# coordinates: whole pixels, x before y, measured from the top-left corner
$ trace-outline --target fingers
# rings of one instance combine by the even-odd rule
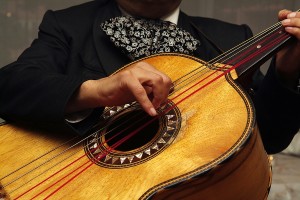
[[[148,63],[142,62],[137,64],[139,65],[138,66],[145,70],[147,77],[146,81],[140,80],[145,89],[149,88],[148,89],[147,95],[151,95],[152,103],[154,107],[154,108],[158,108],[162,103],[164,103],[167,98],[170,91],[171,85],[172,87],[172,82],[170,78],[165,74],[157,70],[151,65],[148,64]]]
[[[293,12],[286,10],[281,10],[278,15],[280,20],[282,20],[282,24],[285,28],[286,32],[287,32],[294,36],[299,40],[300,40],[300,12]]]
[[[161,72],[157,70],[149,64],[144,62],[137,63],[133,68],[122,72],[124,83],[129,90],[137,101],[139,102],[142,107],[149,115],[153,116],[157,115],[156,108],[158,108],[161,104],[165,102],[168,96],[172,84],[171,80],[168,76]]]
[[[296,40],[291,43],[290,43],[278,52],[276,58],[276,70],[281,78],[282,82],[288,87],[293,88],[298,79],[299,75],[299,71],[300,67],[299,63],[300,49],[300,13],[298,12],[294,12],[287,10],[283,10],[279,12],[278,17],[281,21],[282,26],[284,27],[286,32],[287,32],[296,38]]]
[[[292,12],[292,11],[284,9],[284,10],[279,11],[278,16],[278,18],[280,21],[287,18],[287,15]]]
[[[136,100],[138,102],[139,102],[142,107],[149,115],[153,116],[157,115],[155,108],[151,102],[149,98],[146,90],[141,84],[138,78],[137,78],[133,75],[131,75],[127,77],[132,79],[126,82],[126,86],[132,94]]]

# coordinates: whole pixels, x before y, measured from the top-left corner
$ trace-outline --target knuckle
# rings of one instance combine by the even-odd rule
[[[164,75],[163,77],[162,75],[162,80],[165,87],[170,88],[172,86],[172,82],[171,78],[166,75]]]
[[[123,71],[119,72],[121,73],[117,73],[119,74],[119,78],[122,79],[126,79],[131,76],[132,76],[132,74],[131,70],[125,70]]]
[[[171,78],[167,76],[165,80],[165,81],[169,87],[172,86],[172,82]]]
[[[164,82],[164,77],[158,74],[156,74],[153,76],[156,83],[157,82],[159,84],[163,84]]]
[[[136,62],[135,66],[141,68],[145,69],[143,68],[150,68],[148,67],[153,68],[153,66],[148,63],[144,61],[141,61],[137,63]]]

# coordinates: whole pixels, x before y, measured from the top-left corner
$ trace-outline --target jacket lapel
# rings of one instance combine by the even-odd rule
[[[200,21],[197,22],[199,23],[194,23],[192,19],[189,16],[182,12],[180,12],[178,23],[178,26],[183,29],[191,33],[193,37],[197,38],[200,42],[200,44],[198,48],[195,52],[194,56],[201,59],[205,61],[208,61],[214,58],[220,54],[219,49],[218,49],[211,43],[212,41],[205,36],[201,30],[205,27],[203,27],[199,26]]]
[[[96,18],[94,22],[93,29],[93,38],[96,51],[97,55],[99,59],[103,69],[106,73],[108,75],[112,74],[113,73],[122,67],[129,62],[130,62],[128,58],[123,54],[120,51],[117,47],[115,47],[109,39],[107,35],[102,30],[100,26],[101,23],[114,17],[121,16],[121,13],[115,1],[113,0],[108,0],[107,3],[98,10]]]

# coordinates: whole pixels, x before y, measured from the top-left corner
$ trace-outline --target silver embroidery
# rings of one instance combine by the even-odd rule
[[[197,39],[193,38],[191,34],[186,31],[179,28],[173,23],[159,20],[151,20],[137,19],[130,17],[119,17],[113,18],[101,24],[102,30],[109,36],[111,41],[119,48],[130,58],[134,60],[142,57],[151,55],[159,53],[172,52],[187,54],[192,54],[197,48],[200,43]]]

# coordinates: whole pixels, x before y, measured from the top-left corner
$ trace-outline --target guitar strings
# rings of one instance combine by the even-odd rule
[[[279,21],[278,23],[257,35],[247,40],[241,44],[236,47],[233,48],[222,54],[208,62],[207,66],[203,66],[206,68],[202,69],[201,68],[202,66],[198,68],[195,69],[189,73],[177,80],[175,81],[177,81],[187,76],[189,77],[185,79],[184,79],[178,83],[182,83],[189,79],[193,78],[192,80],[183,85],[178,89],[182,88],[201,77],[202,75],[204,75],[199,73],[205,71],[203,70],[209,71],[211,67],[218,63],[222,63],[226,61],[227,61],[234,56],[235,56],[246,49],[250,46],[268,36],[274,32],[281,28],[281,24]],[[266,34],[263,38],[259,36]],[[270,30],[275,28],[275,30],[270,31]],[[259,40],[255,39],[259,37]],[[227,56],[231,54],[233,55],[229,56]],[[175,88],[176,84],[174,84]],[[230,63],[226,64],[229,65]],[[225,66],[224,64],[223,69]],[[220,60],[224,59],[223,60],[223,61]]]
[[[240,44],[235,47],[234,47],[223,53],[218,56],[207,63],[216,63],[221,61],[221,62],[221,63],[227,60],[233,56],[245,49],[241,49],[239,48],[246,46],[244,45],[248,45],[244,48],[248,48],[248,47],[253,45],[253,43],[254,43],[263,39],[268,36],[282,27],[281,22],[277,22],[277,23],[267,29],[252,37],[246,40]],[[231,54],[234,54],[230,57],[226,58],[226,60],[220,61],[224,58]],[[265,35],[262,37],[260,36]],[[249,45],[249,43],[251,43],[251,44]],[[254,42],[252,43],[251,42]]]
[[[252,42],[257,42],[268,36],[280,28],[281,28],[281,23],[279,22],[271,27],[261,32],[257,35],[253,37],[252,37],[235,47],[225,52],[213,59],[208,62],[206,66],[205,64],[203,69],[201,69],[202,66],[195,69],[180,78],[175,81],[174,82],[174,88],[177,84],[180,84],[194,77],[193,81],[201,77],[201,75],[200,72],[202,72],[205,70],[209,71],[209,69],[213,66],[218,63],[222,63],[229,60],[231,58],[235,56],[253,44]],[[184,87],[190,83],[191,82],[186,83],[186,84],[181,86],[181,88]],[[266,36],[262,37],[261,36],[261,35],[265,35]],[[275,28],[277,28],[275,30],[271,30]],[[183,78],[188,77],[185,79]],[[259,40],[256,39],[259,38]],[[200,75],[200,76],[198,76],[196,75]]]
[[[78,142],[69,147],[61,152],[55,155],[39,165],[27,172],[23,174],[15,179],[4,185],[4,187],[5,187],[11,184],[25,176],[37,169],[41,167],[49,162],[54,159],[62,155],[73,148],[80,144],[99,132],[100,132],[108,127],[108,125],[94,132],[88,136],[82,139]],[[101,135],[102,137],[111,132],[112,132],[119,127],[120,127],[126,123],[126,121],[124,121],[116,127],[113,128],[113,129],[106,133]],[[30,163],[29,163],[25,165],[14,171],[17,171],[29,165]],[[133,116],[130,116],[132,117],[128,120],[132,120],[135,118],[139,116],[137,115]],[[15,172],[13,172],[6,176],[7,177],[14,173]],[[69,158],[70,157],[66,157],[65,159],[61,161],[61,162]],[[58,162],[57,164],[51,167],[52,168],[59,164]],[[88,147],[89,144],[88,144],[83,147]],[[56,149],[58,149],[58,147],[52,150],[53,151]],[[118,135],[114,135],[115,138]],[[40,174],[37,177],[43,174],[44,173]],[[113,139],[114,138],[110,138],[109,140]],[[82,149],[78,150],[81,151]],[[48,171],[47,169],[45,172]],[[35,161],[30,162],[32,163],[33,162]],[[71,157],[73,154],[70,156]],[[109,112],[108,110],[107,112]],[[61,144],[60,146],[62,146]],[[76,152],[75,153],[76,155]]]
[[[82,170],[69,180],[65,183],[63,185],[67,184],[67,183],[79,174],[81,173],[94,164],[93,161],[94,160],[97,161],[109,153],[109,151],[113,150],[113,149],[118,147],[120,145],[128,139],[125,138],[129,138],[136,134],[133,132],[123,138],[119,141],[111,146],[110,148],[111,150],[107,150],[102,154],[100,158],[99,157],[95,159],[93,158],[92,158],[93,160],[89,160],[80,166],[75,169],[71,172],[62,178],[61,178],[53,184],[48,187],[41,192],[37,195],[35,196],[39,196],[42,192],[43,193],[55,185],[55,184],[60,182],[67,177],[75,172],[81,168],[85,165],[91,162],[91,164]],[[24,195],[28,192],[30,191],[41,184],[42,183],[53,177],[53,175],[55,175],[61,172],[62,170],[57,171],[57,172],[46,179],[39,183],[35,186],[28,190],[24,193],[18,196],[17,199]],[[64,169],[74,163],[74,160],[73,162],[69,164],[65,167],[62,169]],[[84,157],[85,157],[85,153],[84,155],[80,157],[80,159]],[[54,193],[56,191],[55,189]]]
[[[43,154],[26,164],[13,171],[6,175],[1,178],[0,177],[0,181],[1,181],[11,175],[22,169],[36,161],[44,157],[54,151],[62,147],[63,146],[64,146],[77,138],[79,137],[77,136],[73,138],[72,138],[69,140],[65,142],[54,148]]]
[[[62,152],[58,155],[55,156],[49,160],[44,163],[43,163],[35,168],[31,170],[25,174],[21,176],[9,183],[4,186],[7,186],[21,178],[26,175],[32,172],[43,165],[64,153],[68,150],[70,150],[70,149],[84,141],[85,139],[89,139],[87,138],[84,139],[80,141],[76,144]],[[73,154],[72,155],[57,163],[51,167],[39,174],[34,177],[27,182],[20,186],[16,188],[12,191],[10,191],[11,193],[15,191],[25,185],[32,181],[34,179],[38,177],[48,171],[52,168],[56,166],[65,160],[71,157]],[[101,131],[98,130],[89,136],[87,137],[89,137]],[[134,121],[136,122],[144,120],[142,119],[144,118],[140,118],[138,121]],[[131,118],[137,117],[139,115],[134,115],[136,116],[131,116]],[[104,133],[106,134],[102,134],[102,136],[108,134],[109,132]],[[105,141],[106,142],[114,138],[111,138]],[[119,134],[114,135],[115,138],[116,136],[121,133],[117,133]],[[114,131],[114,129],[113,128],[110,132]],[[122,123],[124,124],[126,123],[126,121]],[[141,110],[140,114],[143,113]],[[87,147],[88,145],[84,146]],[[121,125],[118,126],[122,126],[122,124]],[[76,153],[77,152],[73,153],[76,154]],[[143,117],[146,118],[145,116]],[[117,128],[119,127],[114,127]]]
[[[76,137],[72,138],[66,142],[63,143],[49,151],[41,155],[37,158],[26,164],[13,171],[6,175],[1,178],[0,177],[0,181],[8,177],[22,169],[45,156],[65,145],[73,140],[74,140],[79,137],[78,136],[74,136]],[[98,132],[99,132],[106,128],[107,127],[104,127],[100,130],[98,130],[90,134],[90,135],[76,143],[64,150],[56,156],[56,157],[60,155],[81,143],[82,142],[86,140],[90,137]],[[107,109],[101,114],[100,118],[107,114],[111,110]],[[137,103],[135,102],[131,103],[133,104],[128,104],[128,106],[127,108],[135,105]],[[53,157],[49,159],[51,160],[55,158],[55,157]],[[46,163],[42,163],[41,165],[45,164]],[[111,117],[113,117],[112,115]]]
[[[235,52],[235,54],[234,54],[230,57],[226,58],[227,55],[222,54],[223,55],[217,56],[221,58],[218,60],[220,60],[224,58],[228,59],[227,60],[233,56],[234,55],[239,53],[236,51],[240,48],[235,48],[231,50],[229,50],[230,53],[234,53]],[[194,74],[183,81],[179,82],[179,84],[174,84],[173,88],[174,86],[174,88],[182,83],[183,83],[191,79],[191,76],[192,77],[196,75]],[[216,58],[211,61],[216,60],[215,63],[218,62],[217,58]],[[195,77],[197,78],[192,79],[193,80],[189,82],[192,82],[193,81],[199,77]],[[245,42],[247,45],[248,43],[252,41],[249,41],[251,40]],[[200,69],[202,69],[200,68],[204,66],[199,67],[197,70]],[[205,68],[199,71],[204,71],[202,70],[207,69]],[[243,46],[246,44],[242,45],[242,44],[239,46]],[[177,80],[179,80],[183,78],[182,76],[180,79]],[[242,51],[241,49],[239,52]],[[190,74],[193,73],[192,71]],[[195,73],[197,74],[200,72]],[[186,86],[188,84],[187,82]],[[178,88],[175,89],[178,90]],[[64,152],[60,153],[63,154],[63,153]],[[254,40],[253,38],[252,40]],[[224,53],[226,54],[226,52]],[[194,71],[196,71],[195,69]],[[186,74],[185,76],[187,76]],[[92,133],[91,135],[93,135]]]
[[[21,186],[15,189],[15,190],[23,186]],[[25,186],[27,184],[27,182],[26,183],[24,183]],[[108,142],[108,140],[104,142]],[[44,182],[45,180],[41,182]],[[47,172],[48,170],[46,170]],[[37,175],[40,176],[41,174],[40,175]],[[134,116],[131,116],[134,117]],[[109,138],[112,139],[112,138]],[[29,181],[30,182],[31,180]],[[21,178],[19,177],[19,178]],[[13,192],[11,191],[11,192]],[[141,112],[142,113],[142,112]],[[137,115],[136,116],[137,116]],[[145,116],[144,117],[145,117]],[[113,130],[112,130],[113,131]],[[107,134],[107,133],[106,133]],[[116,136],[116,135],[115,135]],[[79,142],[80,143],[80,142]],[[71,157],[71,156],[70,156]],[[59,164],[59,163],[58,163]],[[33,171],[33,170],[32,170]],[[42,174],[43,174],[43,173]],[[37,176],[36,176],[37,177]],[[31,189],[30,190],[31,190]]]

